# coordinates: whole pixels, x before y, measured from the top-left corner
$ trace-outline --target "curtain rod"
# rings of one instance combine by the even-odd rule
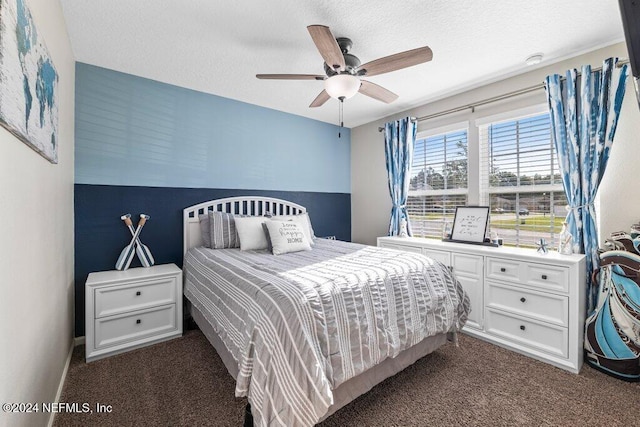
[[[539,84],[510,92],[489,98],[462,106],[423,116],[415,119],[418,122],[451,114],[469,109],[473,112],[476,107],[499,101],[521,95],[536,91],[545,87],[545,83],[539,83]],[[629,63],[629,59],[620,59],[616,64],[619,69],[622,66]],[[592,71],[601,71],[603,67],[598,67],[596,68],[592,68]],[[380,132],[384,131],[384,127],[378,127],[378,131]],[[563,76],[561,80],[566,80]],[[582,73],[578,72],[578,76]]]

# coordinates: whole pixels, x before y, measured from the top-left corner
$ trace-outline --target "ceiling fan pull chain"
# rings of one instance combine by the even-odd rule
[[[340,97],[339,100],[339,115],[340,129],[338,134],[339,136],[340,139],[341,137],[341,130],[344,125],[343,122],[343,113],[344,97]]]

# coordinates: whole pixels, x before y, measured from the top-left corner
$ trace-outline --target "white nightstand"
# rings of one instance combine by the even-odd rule
[[[109,271],[90,273],[85,286],[86,352],[86,361],[88,362],[173,338],[182,336],[182,271],[174,263],[144,268],[132,268],[125,271]]]

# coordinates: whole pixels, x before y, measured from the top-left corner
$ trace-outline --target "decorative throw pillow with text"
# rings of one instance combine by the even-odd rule
[[[310,250],[311,248],[309,241],[303,228],[298,221],[294,221],[270,220],[265,222],[268,231],[272,246],[272,254],[278,255],[306,250]]]

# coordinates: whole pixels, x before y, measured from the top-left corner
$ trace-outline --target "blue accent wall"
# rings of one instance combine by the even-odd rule
[[[350,130],[326,123],[266,108],[81,63],[76,64],[75,182],[85,184],[204,188],[257,189],[283,191],[350,192]]]
[[[340,193],[290,192],[282,191],[173,188],[75,184],[75,266],[76,336],[84,336],[84,284],[89,273],[95,271],[113,270],[121,249],[131,241],[130,233],[119,218],[124,213],[131,213],[136,225],[141,212],[152,216],[140,234],[142,242],[149,247],[157,264],[173,263],[182,267],[183,248],[182,209],[208,200],[241,195],[260,195],[288,200],[300,204],[308,209],[316,236],[334,235],[341,240],[350,240],[351,232],[350,211],[351,207],[350,194]],[[140,267],[139,259],[135,258],[131,267]]]
[[[172,263],[182,266],[182,210],[191,205],[218,198],[245,195],[261,195],[289,200],[307,207],[317,236],[335,235],[340,240],[351,240],[350,153],[350,131],[330,124],[77,62],[76,67],[75,183],[75,246],[76,336],[84,336],[84,285],[89,272],[112,270],[121,250],[130,240],[130,234],[119,218],[123,213],[131,213],[136,220],[141,212],[151,216],[141,235],[142,241],[151,249],[157,264]],[[132,266],[140,266],[137,258]]]

